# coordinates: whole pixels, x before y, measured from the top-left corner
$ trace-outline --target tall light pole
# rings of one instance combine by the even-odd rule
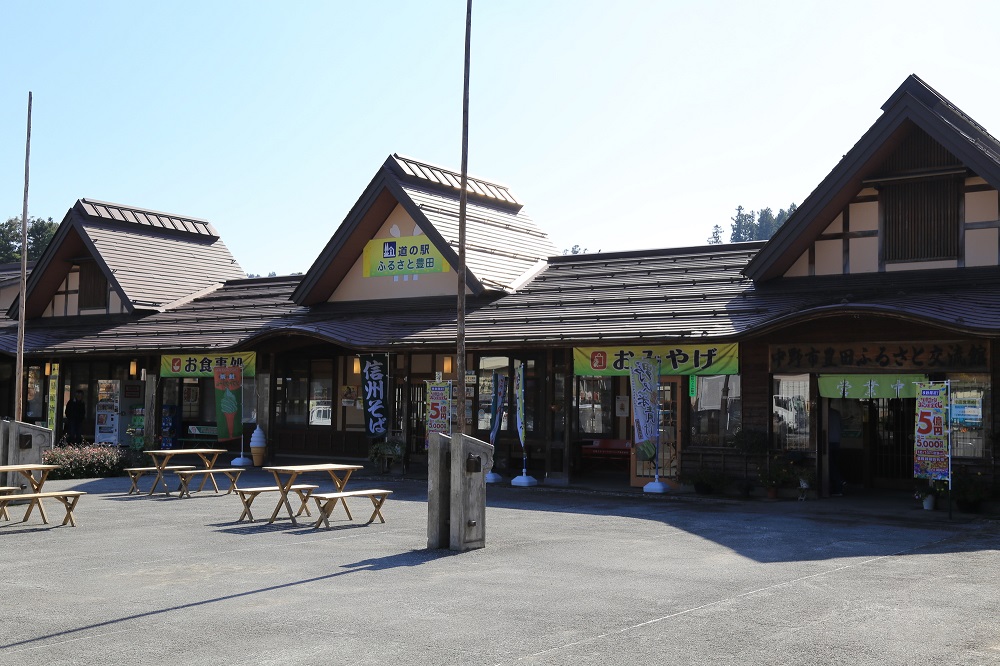
[[[465,386],[466,362],[465,331],[466,285],[466,257],[465,248],[468,168],[469,87],[470,73],[471,29],[472,0],[467,0],[467,8],[465,40],[462,143],[460,196],[459,213],[459,257],[457,293],[457,361],[456,365],[457,383],[455,402],[458,411],[457,426],[458,432],[464,435],[466,431]]]

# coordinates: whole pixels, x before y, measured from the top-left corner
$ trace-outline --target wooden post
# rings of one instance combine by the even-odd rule
[[[28,250],[27,241],[27,226],[30,148],[32,95],[29,90],[28,100],[26,146],[24,186],[22,218],[22,236],[18,327],[15,382],[15,421],[22,421],[23,409],[24,376],[23,367],[25,315],[26,285],[27,255]]]
[[[466,432],[465,389],[466,355],[465,337],[466,279],[466,223],[468,164],[469,87],[470,71],[471,27],[472,0],[467,0],[467,9],[465,43],[463,110],[460,205],[459,216],[459,258],[457,296],[457,355],[456,372],[458,380],[455,391],[457,395],[453,396],[458,411],[457,432],[463,436]]]

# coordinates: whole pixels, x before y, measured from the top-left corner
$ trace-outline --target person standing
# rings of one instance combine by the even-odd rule
[[[82,424],[86,416],[86,406],[83,400],[83,391],[77,390],[71,399],[67,402],[64,413],[64,417],[66,422],[67,442],[71,444],[80,444],[82,440]]]

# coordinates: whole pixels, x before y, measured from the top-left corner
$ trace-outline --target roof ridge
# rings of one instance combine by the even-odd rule
[[[453,170],[418,159],[394,153],[389,157],[402,171],[404,175],[412,177],[460,192],[461,175]],[[493,199],[506,204],[523,205],[510,190],[509,186],[489,180],[467,174],[467,189],[469,194],[478,195],[487,199]]]

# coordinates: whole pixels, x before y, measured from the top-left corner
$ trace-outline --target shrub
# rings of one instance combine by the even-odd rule
[[[120,450],[116,447],[90,445],[92,446],[71,446],[59,447],[43,452],[43,463],[59,465],[59,469],[52,470],[49,479],[77,479],[96,478],[122,475],[125,461]]]

